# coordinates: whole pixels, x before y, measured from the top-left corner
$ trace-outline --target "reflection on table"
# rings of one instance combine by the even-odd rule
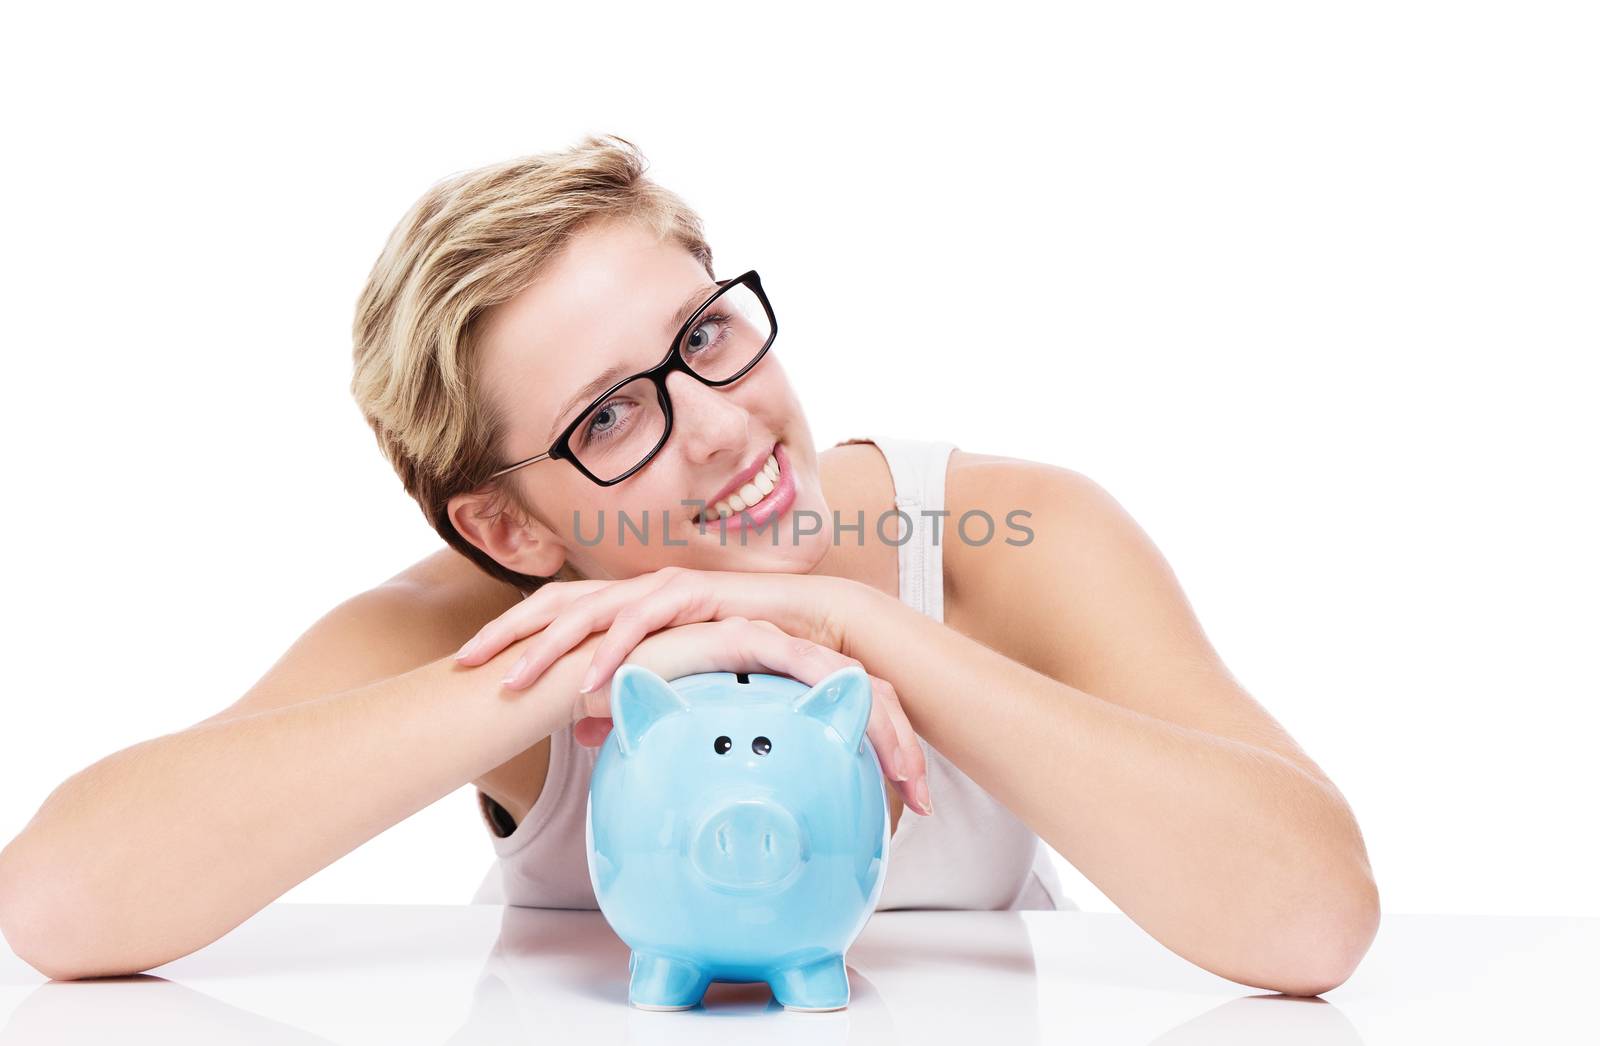
[[[764,984],[713,983],[700,1007],[678,1012],[646,1012],[627,1006],[628,952],[598,913],[489,906],[359,906],[274,904],[208,948],[139,977],[49,983],[8,953],[0,952],[0,1046],[70,1043],[568,1043],[701,1044],[709,1037],[759,1038],[763,1044],[1096,1042],[1146,1044],[1305,1042],[1343,1044],[1414,1041],[1452,1034],[1556,1039],[1588,1026],[1576,994],[1600,944],[1600,921],[1389,916],[1362,970],[1324,999],[1292,999],[1233,984],[1174,956],[1123,916],[1074,912],[880,912],[847,954],[852,999],[847,1010],[824,1013],[785,1012]]]

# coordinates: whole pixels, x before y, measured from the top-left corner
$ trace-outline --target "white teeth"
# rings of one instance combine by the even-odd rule
[[[775,488],[780,475],[780,468],[774,454],[769,454],[767,461],[753,479],[745,484],[734,494],[707,507],[702,514],[701,521],[708,522],[731,516],[757,503]]]

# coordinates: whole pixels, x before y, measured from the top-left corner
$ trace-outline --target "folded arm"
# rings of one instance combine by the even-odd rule
[[[1016,507],[1035,536],[1026,543],[1003,526],[982,546],[941,534],[947,568],[947,605],[958,605],[976,639],[861,585],[835,619],[843,650],[894,686],[914,728],[1079,869],[1128,915],[1173,951],[1230,980],[1294,994],[1317,994],[1343,982],[1364,954],[1377,928],[1378,898],[1360,831],[1342,795],[1279,725],[1233,679],[1206,639],[1170,569],[1151,541],[1111,497],[1080,474],[1025,462],[991,458],[950,472],[950,522],[979,507],[999,522]]]

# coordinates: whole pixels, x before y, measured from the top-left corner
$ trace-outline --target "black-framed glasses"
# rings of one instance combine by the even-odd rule
[[[497,469],[490,479],[548,458],[567,459],[589,479],[603,487],[619,483],[647,464],[665,443],[672,429],[672,409],[665,378],[675,371],[683,371],[708,386],[719,387],[734,383],[759,362],[776,338],[776,319],[755,269],[734,278],[717,282],[718,289],[681,325],[665,358],[652,368],[623,379],[591,401],[561,432],[547,451]]]

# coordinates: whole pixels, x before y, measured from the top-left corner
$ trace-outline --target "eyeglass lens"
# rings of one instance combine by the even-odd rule
[[[610,481],[633,469],[653,453],[661,441],[667,420],[654,383],[642,377],[622,386],[584,416],[569,438],[571,451],[585,469],[602,481]],[[746,284],[738,284],[717,297],[685,332],[677,347],[690,370],[710,381],[726,380],[748,365],[760,352],[771,336],[771,323],[759,296]]]

